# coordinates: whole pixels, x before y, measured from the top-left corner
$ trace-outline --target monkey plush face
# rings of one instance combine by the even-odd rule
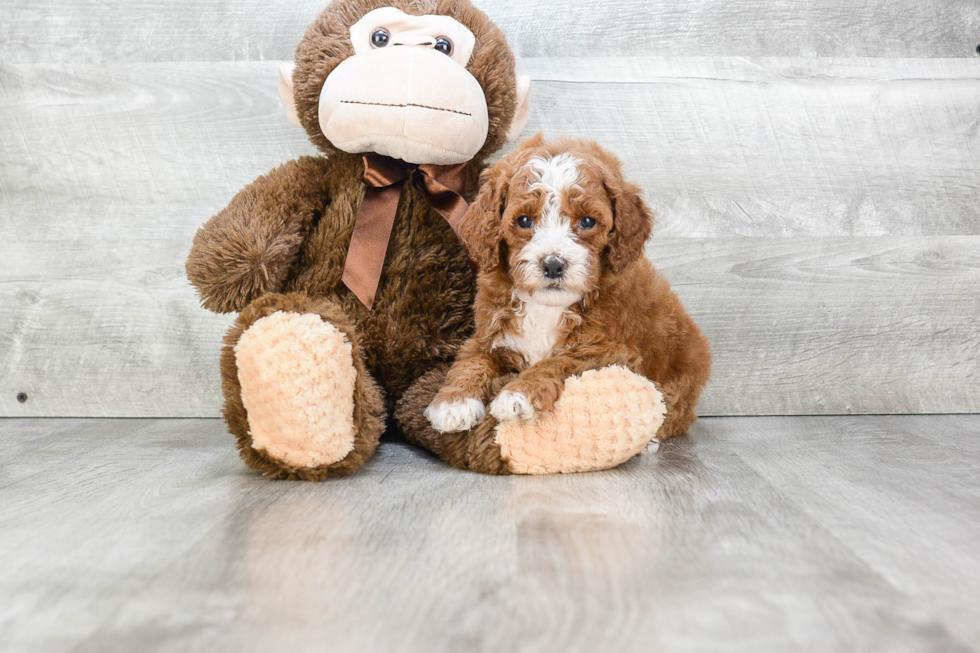
[[[529,78],[515,79],[513,57],[497,27],[466,1],[394,0],[389,7],[367,0],[336,0],[321,14],[297,49],[296,66],[283,66],[279,89],[291,121],[304,126],[317,146],[352,153],[378,153],[416,164],[455,164],[481,158],[498,149],[506,138],[517,138],[529,114]]]
[[[470,161],[485,143],[489,125],[487,107],[482,87],[465,67],[472,53],[475,38],[470,30],[451,17],[434,15],[410,16],[392,6],[370,11],[351,27],[349,34],[355,54],[344,61],[328,76],[321,92],[319,104],[319,124],[325,136],[338,148],[350,152],[376,152],[414,163],[435,163],[454,164]]]

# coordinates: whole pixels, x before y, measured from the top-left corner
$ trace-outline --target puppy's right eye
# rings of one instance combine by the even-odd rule
[[[533,221],[530,217],[525,215],[517,218],[516,222],[519,227],[523,229],[530,229],[534,225]]]

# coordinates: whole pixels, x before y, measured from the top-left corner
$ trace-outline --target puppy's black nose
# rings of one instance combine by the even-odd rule
[[[563,276],[566,267],[565,263],[561,258],[554,256],[549,256],[542,264],[544,276],[549,279],[557,279]]]

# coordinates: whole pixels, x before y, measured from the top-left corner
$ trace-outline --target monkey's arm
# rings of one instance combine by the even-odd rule
[[[329,201],[328,182],[330,161],[321,157],[303,157],[278,167],[241,190],[224,209],[209,220],[196,233],[186,265],[187,277],[197,289],[205,307],[218,313],[239,311],[250,301],[266,293],[280,291],[315,215],[322,211]]]

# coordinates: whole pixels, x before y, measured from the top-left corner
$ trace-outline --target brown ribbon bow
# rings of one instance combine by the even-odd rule
[[[363,157],[365,169],[363,178],[366,185],[364,198],[355,220],[355,224],[344,267],[343,282],[361,301],[370,310],[373,306],[398,205],[404,186],[403,181],[410,179],[426,200],[449,224],[456,232],[458,222],[469,206],[462,196],[466,186],[468,163],[453,165],[416,165],[382,155],[368,154]]]

